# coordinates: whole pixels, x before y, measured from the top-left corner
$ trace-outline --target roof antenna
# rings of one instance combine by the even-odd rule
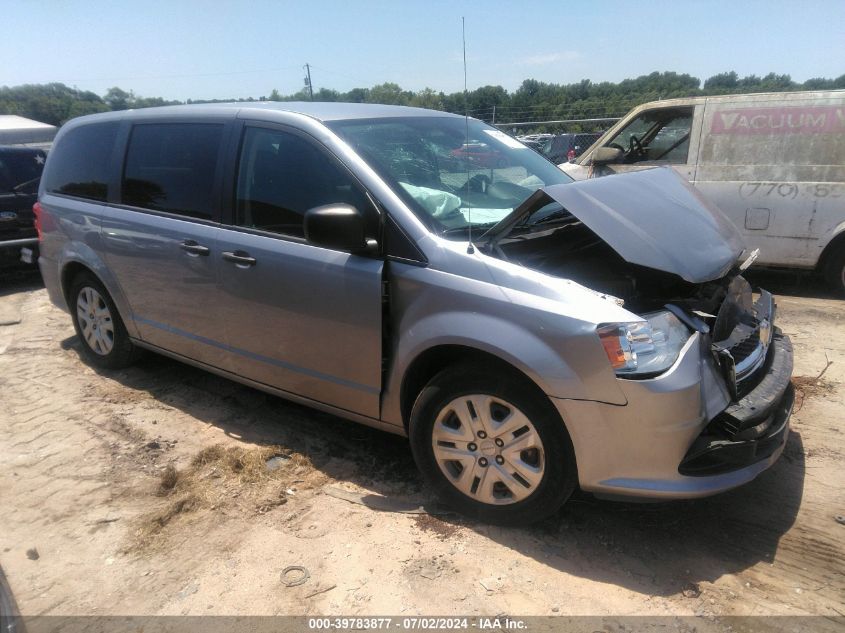
[[[465,24],[465,17],[462,16],[462,30],[463,52],[464,88],[465,124],[465,143],[464,147],[467,148],[469,143],[468,118],[468,101],[467,78],[466,49]],[[468,241],[467,254],[474,254],[475,250],[472,239],[471,202],[467,202]],[[470,178],[469,167],[469,162],[465,160],[467,178],[466,185],[467,194],[469,194],[469,182]]]

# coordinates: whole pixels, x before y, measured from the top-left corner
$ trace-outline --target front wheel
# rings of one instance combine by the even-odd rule
[[[564,424],[546,396],[523,376],[503,368],[464,365],[443,370],[426,385],[413,407],[409,428],[412,451],[423,476],[445,502],[464,514],[489,522],[505,525],[529,524],[555,513],[575,489],[577,473],[573,448]]]
[[[90,363],[102,368],[117,369],[131,365],[139,357],[140,351],[131,341],[121,318],[112,299],[101,282],[90,273],[82,273],[74,279],[69,292],[69,305],[75,330],[82,343],[82,353]]]

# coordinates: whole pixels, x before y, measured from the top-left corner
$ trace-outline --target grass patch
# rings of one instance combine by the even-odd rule
[[[177,523],[190,521],[192,517],[198,518],[213,512],[232,508],[242,512],[264,513],[287,502],[287,489],[296,483],[298,489],[309,486],[309,482],[320,478],[307,457],[278,446],[256,447],[225,446],[217,444],[203,449],[194,456],[186,468],[178,469],[170,464],[162,471],[153,495],[162,498],[158,508],[142,517],[136,532],[136,549],[152,545],[164,532],[174,529]],[[278,456],[287,458],[282,466],[272,470],[267,467],[267,460]]]

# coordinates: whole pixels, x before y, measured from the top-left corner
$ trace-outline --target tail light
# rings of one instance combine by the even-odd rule
[[[42,208],[39,202],[36,202],[33,206],[34,221],[34,225],[38,235],[39,243],[43,240],[42,226],[42,222],[41,218]]]

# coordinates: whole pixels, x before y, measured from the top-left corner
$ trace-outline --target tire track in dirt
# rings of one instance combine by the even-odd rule
[[[6,508],[2,538],[13,564],[3,566],[11,569],[9,582],[15,582],[19,600],[30,613],[48,612],[68,603],[89,601],[85,588],[78,588],[72,568],[81,560],[103,559],[103,552],[118,549],[108,545],[120,528],[111,525],[99,540],[86,538],[74,530],[55,531],[56,522],[70,520],[83,525],[89,515],[103,513],[115,491],[102,462],[109,461],[102,442],[92,437],[78,419],[68,414],[77,409],[79,390],[94,374],[88,368],[80,367],[75,352],[61,349],[60,343],[72,334],[68,322],[54,317],[52,309],[36,296],[29,296],[21,305],[22,322],[4,335],[13,337],[0,356],[0,373],[6,377],[3,383],[4,408],[10,418],[9,424],[0,425],[0,465],[0,498],[13,498],[15,503],[2,503]],[[42,319],[38,329],[43,331],[43,316],[54,335],[27,336],[32,320]],[[42,558],[34,562],[23,559],[23,549],[36,545]],[[62,567],[45,562],[58,556],[68,559]]]

